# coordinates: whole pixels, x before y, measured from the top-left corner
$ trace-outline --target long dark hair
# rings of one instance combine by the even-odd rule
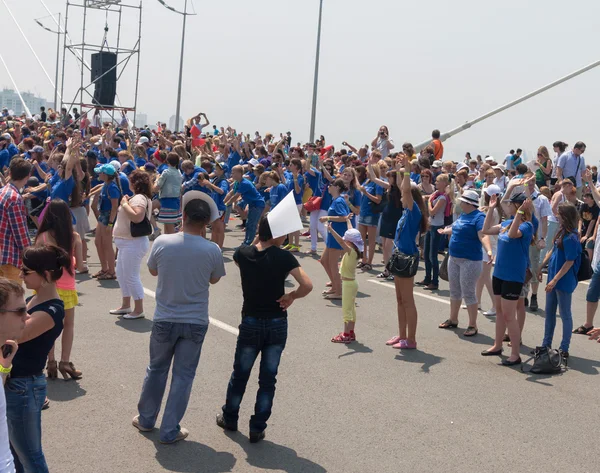
[[[48,232],[51,234],[57,245],[71,255],[73,254],[74,241],[72,221],[72,215],[69,207],[67,203],[60,199],[54,199],[48,205],[38,232],[37,242],[41,233]]]
[[[70,275],[74,275],[71,262],[71,258],[65,250],[54,245],[45,244],[41,246],[31,246],[26,248],[23,253],[23,266],[45,277],[45,272],[50,271],[50,280],[53,282],[58,280],[63,275],[63,269],[67,271]]]
[[[390,187],[387,191],[391,200],[392,200],[396,208],[402,208],[401,192],[397,185],[397,172],[394,170],[387,173],[387,174]]]
[[[561,249],[563,249],[563,241],[566,236],[577,231],[579,220],[579,214],[575,205],[569,202],[563,202],[558,205],[558,214],[561,218],[560,227],[553,242]]]
[[[411,188],[411,193],[414,201],[418,206],[421,212],[422,216],[420,224],[420,231],[422,235],[427,232],[429,225],[428,223],[429,219],[429,213],[428,208],[425,204],[422,194],[418,188]]]

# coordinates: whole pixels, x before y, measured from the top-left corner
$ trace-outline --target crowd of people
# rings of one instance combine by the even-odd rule
[[[458,162],[445,159],[439,130],[433,130],[431,144],[418,151],[407,141],[398,150],[386,126],[380,127],[371,143],[356,147],[344,141],[339,149],[321,137],[313,143],[293,143],[291,133],[252,135],[212,125],[204,112],[188,119],[183,132],[170,131],[160,122],[156,129],[132,127],[126,117],[117,125],[101,121],[99,112],[70,114],[64,111],[42,110],[35,118],[16,117],[3,110],[0,119],[0,298],[0,371],[4,379],[4,394],[0,393],[0,471],[11,471],[12,457],[17,471],[47,472],[41,441],[41,410],[48,407],[45,378],[81,379],[83,373],[71,360],[75,332],[76,274],[88,273],[88,237],[93,236],[101,268],[90,277],[118,281],[121,297],[109,313],[131,320],[145,317],[141,265],[149,249],[148,270],[158,278],[149,363],[133,425],[143,432],[154,429],[172,363],[173,379],[160,430],[160,441],[169,444],[186,438],[188,432],[179,425],[185,412],[208,324],[208,289],[226,275],[222,255],[226,229],[235,215],[245,236],[233,255],[242,275],[243,309],[233,371],[217,425],[227,430],[237,430],[239,408],[254,361],[262,354],[255,414],[250,421],[250,441],[262,440],[272,408],[278,366],[287,338],[287,307],[312,291],[312,283],[293,253],[317,254],[329,281],[322,290],[324,300],[341,300],[343,328],[330,342],[348,344],[356,341],[358,270],[395,284],[398,327],[386,344],[394,349],[416,350],[418,317],[414,297],[415,285],[436,293],[441,276],[450,282],[450,312],[440,329],[457,329],[462,306],[468,312],[467,337],[478,336],[478,313],[496,319],[495,343],[480,354],[500,357],[508,341],[511,355],[502,359],[503,366],[519,365],[526,310],[538,311],[538,289],[547,272],[545,334],[538,347],[551,348],[558,309],[564,326],[559,352],[567,360],[572,332],[600,340],[600,330],[592,325],[600,296],[600,244],[594,245],[598,234],[600,193],[596,186],[597,168],[585,164],[585,143],[554,142],[554,157],[541,145],[534,160],[525,164],[522,150],[510,151],[503,160],[481,155]],[[273,234],[268,215],[289,195],[308,228],[285,235]],[[572,295],[590,261],[593,272],[587,294],[587,321],[573,330]],[[286,295],[284,282],[290,274],[299,286]],[[482,290],[487,289],[493,306],[482,308]],[[379,272],[372,269],[379,250],[385,269]],[[60,360],[55,357],[54,343],[61,336]],[[414,282],[421,259],[424,264],[423,278]],[[25,302],[22,283],[34,294]]]

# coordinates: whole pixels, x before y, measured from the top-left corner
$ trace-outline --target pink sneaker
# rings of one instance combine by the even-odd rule
[[[386,345],[391,346],[392,346],[399,343],[402,339],[403,340],[400,336],[394,336],[386,342]]]
[[[402,339],[396,344],[392,346],[392,348],[399,349],[415,349],[418,347],[417,346],[416,342],[410,342],[406,339]]]

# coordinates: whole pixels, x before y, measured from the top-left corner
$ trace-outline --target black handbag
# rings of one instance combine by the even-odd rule
[[[387,192],[384,192],[381,197],[382,197],[380,203],[376,203],[373,201],[369,200],[369,203],[371,211],[375,214],[379,214],[379,213],[383,212],[388,202],[388,197]]]
[[[130,221],[130,230],[131,236],[135,238],[138,237],[142,237],[152,235],[153,231],[151,223],[148,217],[148,208],[151,208],[151,204],[148,198],[147,209],[145,213],[144,218],[141,222],[137,223]]]
[[[449,281],[448,268],[449,252],[446,252],[443,260],[441,265],[439,269],[439,278],[445,281]]]
[[[593,274],[593,271],[587,250],[583,249],[581,255],[581,261],[579,269],[577,275],[577,281],[585,281],[591,279]]]
[[[395,247],[393,253],[385,268],[392,274],[401,278],[410,278],[415,276],[418,270],[419,254],[417,253],[413,255],[408,255],[401,252]]]
[[[557,374],[563,371],[563,359],[559,350],[548,347],[542,346],[540,347],[536,347],[534,354],[534,364],[529,372],[536,374]]]

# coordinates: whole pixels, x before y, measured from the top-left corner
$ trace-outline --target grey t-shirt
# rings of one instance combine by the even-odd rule
[[[209,293],[210,279],[225,276],[225,268],[221,251],[218,246],[202,237],[181,232],[175,234],[163,235],[155,240],[147,263],[149,268],[158,272],[158,280],[156,292],[156,308],[153,321],[164,321],[180,323],[187,323],[207,325],[208,321]]]

